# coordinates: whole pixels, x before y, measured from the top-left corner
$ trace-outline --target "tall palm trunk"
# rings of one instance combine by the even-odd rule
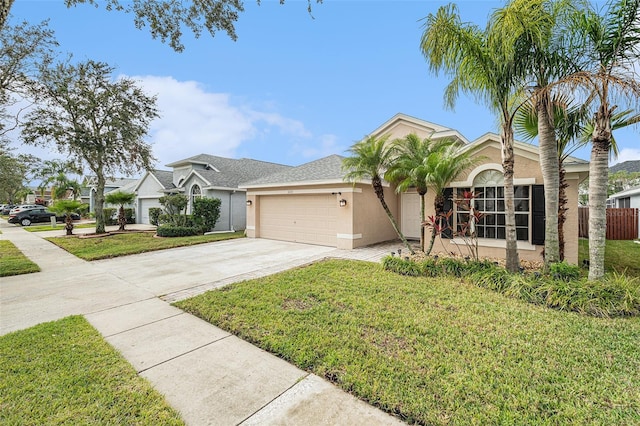
[[[513,146],[514,140],[510,117],[503,122],[501,133],[502,145],[502,163],[504,174],[505,223],[506,251],[506,269],[511,272],[515,272],[519,271],[519,263],[517,245],[515,218],[514,189],[514,163],[515,165]]]
[[[562,159],[559,159],[558,169],[559,167],[559,180],[558,203],[558,234],[559,256],[559,260],[563,261],[565,257],[564,252],[565,247],[564,230],[564,224],[566,221],[566,214],[568,201],[566,193],[566,189],[569,186],[566,179],[566,171],[564,167]]]
[[[400,230],[398,225],[384,198],[384,191],[380,177],[375,176],[372,180],[372,185],[375,193],[380,202],[392,225],[392,226],[400,239],[411,254],[415,254],[415,252],[409,243]]]
[[[538,131],[540,155],[540,162],[544,184],[545,206],[545,231],[544,260],[546,265],[557,262],[560,260],[559,248],[558,225],[559,186],[558,149],[555,134],[555,130],[552,123],[551,108],[551,103],[548,93],[541,93],[536,104],[538,120]]]
[[[604,262],[606,238],[606,206],[608,175],[608,162],[612,131],[611,126],[611,110],[602,105],[596,113],[592,143],[589,184],[589,269],[588,280],[598,280],[604,276]]]

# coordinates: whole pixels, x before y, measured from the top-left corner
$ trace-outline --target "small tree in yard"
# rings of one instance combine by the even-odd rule
[[[76,165],[87,167],[96,178],[95,217],[97,234],[105,233],[104,202],[104,190],[107,178],[119,174],[130,175],[142,169],[151,170],[154,160],[150,145],[144,142],[151,121],[158,117],[156,98],[145,94],[131,79],[123,78],[113,81],[111,75],[115,69],[106,64],[89,60],[75,65],[61,63],[51,67],[41,66],[38,84],[34,85],[32,94],[37,104],[27,115],[22,130],[22,139],[27,144],[45,146],[52,143]]]
[[[56,213],[61,214],[65,216],[65,225],[66,235],[73,235],[74,225],[72,221],[71,214],[78,211],[82,205],[81,201],[73,200],[57,200],[54,205],[49,208]]]
[[[188,197],[182,194],[175,194],[173,195],[167,195],[160,198],[159,201],[163,207],[172,224],[178,226],[182,226],[186,221],[186,208],[188,204]],[[181,217],[180,214],[184,209],[185,213],[185,217]]]
[[[107,194],[105,197],[105,201],[110,204],[114,204],[119,205],[118,217],[119,231],[124,231],[126,226],[127,220],[125,213],[124,204],[131,204],[135,198],[135,194],[125,192],[117,191]]]
[[[203,227],[204,233],[213,230],[220,216],[220,212],[221,200],[217,198],[211,198],[202,197],[194,199],[192,216],[197,223]]]

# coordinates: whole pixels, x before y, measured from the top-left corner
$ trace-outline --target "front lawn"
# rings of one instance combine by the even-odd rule
[[[0,423],[8,425],[101,424],[106,425],[184,425],[178,413],[169,406],[161,395],[144,379],[138,376],[133,368],[121,355],[105,342],[97,331],[83,317],[75,316],[37,326],[0,337]]]
[[[615,272],[626,275],[630,277],[640,277],[640,244],[634,242],[629,240],[607,240],[605,248],[605,269],[610,272]],[[584,259],[589,259],[589,243],[588,239],[579,239],[579,264],[581,265]]]
[[[40,271],[39,266],[33,262],[22,253],[11,241],[5,240],[0,240],[0,276],[11,276],[31,273]]]
[[[234,232],[184,237],[164,238],[156,238],[152,232],[130,232],[101,237],[88,238],[70,237],[50,237],[46,239],[78,257],[89,261],[159,250],[205,243],[244,237],[244,231]]]
[[[456,279],[407,277],[384,271],[380,264],[352,261],[330,260],[263,278],[232,285],[176,304],[208,321],[331,381],[364,400],[408,421],[423,424],[527,424],[592,424],[621,425],[640,424],[640,318],[602,319],[548,309],[505,297]]]

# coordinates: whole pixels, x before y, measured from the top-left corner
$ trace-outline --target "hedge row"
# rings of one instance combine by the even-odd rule
[[[598,317],[640,316],[640,280],[616,274],[606,275],[604,279],[597,281],[590,281],[583,277],[579,267],[562,262],[551,265],[547,273],[538,272],[514,274],[489,261],[467,261],[451,258],[436,259],[431,257],[419,262],[387,255],[383,260],[384,269],[403,275],[432,277],[445,276],[459,277],[472,284],[498,292],[506,296],[564,311],[572,311],[587,315]]]

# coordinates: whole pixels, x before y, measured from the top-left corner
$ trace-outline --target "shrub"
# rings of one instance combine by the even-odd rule
[[[549,265],[549,271],[551,275],[554,279],[558,279],[566,281],[574,280],[579,279],[581,275],[581,271],[579,266],[575,265],[571,265],[563,261],[561,262],[553,263]]]
[[[386,270],[397,273],[401,275],[412,276],[416,277],[424,275],[422,268],[417,263],[410,260],[404,259],[400,257],[391,256],[387,256],[382,260],[383,268]]]
[[[464,274],[467,267],[467,263],[462,260],[454,258],[444,258],[440,260],[439,259],[439,263],[443,273],[448,275],[452,275],[458,277],[462,277]]]
[[[83,217],[92,217],[90,213],[89,214],[89,209],[90,207],[88,203],[82,203],[79,208],[78,211],[79,214]]]
[[[169,224],[164,224],[157,227],[156,234],[161,237],[179,237],[192,236],[201,234],[200,230],[194,227],[180,226]]]
[[[117,219],[113,217],[116,211],[116,208],[103,208],[103,212],[105,221],[105,225],[116,225],[117,223]]]
[[[194,200],[192,216],[196,224],[200,225],[205,232],[213,230],[220,216],[220,212],[221,200],[218,198],[210,198],[202,197]]]
[[[124,209],[126,222],[127,224],[131,224],[135,223],[135,216],[134,209],[132,208],[126,208]]]
[[[497,266],[488,269],[480,270],[470,275],[469,278],[471,282],[478,286],[500,292],[500,293],[504,293],[511,283],[512,274],[505,269]]]
[[[153,225],[158,226],[159,224],[159,218],[162,212],[162,209],[157,207],[152,207],[150,208],[149,209],[149,213],[150,223]]]

